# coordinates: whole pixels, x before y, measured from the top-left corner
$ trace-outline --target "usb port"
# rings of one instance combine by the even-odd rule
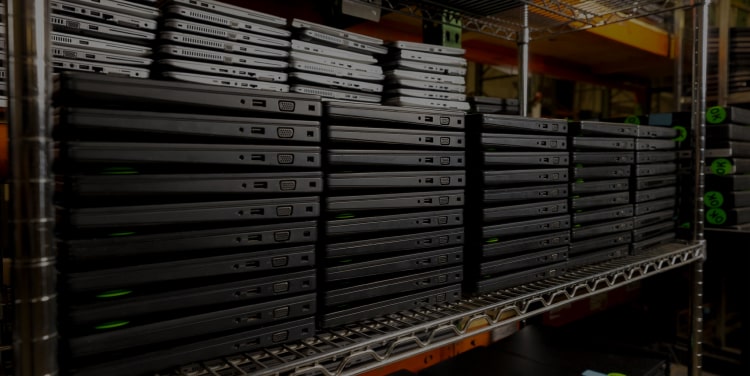
[[[433,201],[432,198],[426,198],[422,201],[426,204],[432,204]]]
[[[255,182],[253,185],[254,188],[259,189],[267,189],[268,187],[268,183],[266,182]]]
[[[254,134],[265,134],[265,129],[260,127],[251,127],[251,133]]]
[[[433,122],[433,117],[431,116],[425,116],[425,121],[431,123]]]
[[[433,141],[433,137],[425,137],[425,142],[430,143],[434,142]]]
[[[425,183],[430,184],[432,184],[434,180],[432,179],[434,178],[426,178],[425,181]]]
[[[251,156],[251,160],[254,161],[265,161],[265,155],[261,154],[252,154]]]
[[[250,215],[264,215],[265,210],[262,208],[255,208],[250,210]]]
[[[253,234],[255,235],[251,235],[247,236],[247,241],[250,242],[258,242],[262,241],[262,234]]]
[[[433,158],[431,157],[426,158],[424,159],[425,163],[427,163],[432,164],[433,162]]]
[[[250,104],[254,107],[266,107],[266,100],[257,99],[253,99]]]

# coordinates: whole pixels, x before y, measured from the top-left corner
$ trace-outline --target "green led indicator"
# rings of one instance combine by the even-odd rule
[[[714,106],[706,109],[706,119],[708,123],[713,124],[718,124],[723,122],[727,118],[727,113],[725,109],[721,106]]]
[[[130,236],[135,234],[135,232],[118,232],[116,233],[112,233],[108,234],[108,236],[113,237],[117,237]]]
[[[720,192],[716,191],[710,191],[705,193],[704,198],[704,205],[710,208],[717,208],[722,206],[724,202],[724,197]]]
[[[581,224],[577,224],[573,226],[575,227],[573,228],[580,228],[581,226]]]
[[[131,322],[127,321],[111,321],[113,322],[109,322],[96,326],[95,329],[100,330],[105,330],[117,328],[125,326],[129,324]]]
[[[486,243],[495,243],[499,242],[499,239],[497,238],[490,238],[485,240]]]
[[[346,213],[348,214],[340,214],[336,215],[335,219],[350,219],[355,217],[355,215]]]
[[[579,178],[580,179],[576,179],[575,183],[582,183],[586,182],[584,180]]]
[[[130,290],[110,290],[112,291],[107,291],[103,293],[96,295],[96,298],[100,298],[103,299],[119,297],[131,294],[134,291]]]
[[[691,228],[691,224],[690,222],[686,222],[682,224],[678,227],[685,229],[689,229]]]
[[[576,163],[575,168],[583,168],[583,165],[581,164],[577,164]]]
[[[103,170],[102,170],[101,174],[108,175],[127,175],[138,174],[138,171],[132,168],[128,167],[110,167]]]
[[[678,135],[674,139],[674,141],[679,142],[684,142],[687,138],[688,134],[686,128],[682,126],[675,126],[672,128],[678,131]]]
[[[731,161],[725,158],[720,158],[714,160],[711,164],[710,169],[713,174],[721,176],[733,173],[732,172],[733,168]]]
[[[625,118],[624,123],[640,125],[640,119],[638,116],[634,115],[630,115]]]
[[[347,259],[343,260],[340,260],[339,263],[349,263],[353,261],[352,259]]]

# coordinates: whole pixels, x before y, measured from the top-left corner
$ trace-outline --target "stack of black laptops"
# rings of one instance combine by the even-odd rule
[[[468,111],[470,106],[466,99],[465,79],[467,63],[464,57],[465,50],[460,48],[418,43],[405,41],[398,41],[391,44],[391,52],[385,61],[388,99],[384,102],[389,105],[446,109]]]
[[[635,165],[632,171],[631,198],[634,204],[634,219],[632,237],[632,252],[637,253],[657,244],[673,240],[675,236],[678,200],[678,175],[679,155],[677,139],[681,133],[674,127],[638,125],[637,129]]]
[[[750,110],[733,107],[726,108],[718,107],[712,107],[707,110],[707,126],[706,135],[707,139],[706,162],[706,193],[704,197],[704,203],[706,207],[705,223],[709,226],[720,227],[740,228],[744,229],[750,227],[750,173]]]
[[[164,18],[162,25],[158,50],[158,67],[163,77],[188,82],[279,92],[288,92],[290,87],[284,83],[289,79],[284,71],[288,66],[291,31],[285,29],[286,19],[211,0],[198,1],[190,0],[168,0],[163,3]]]
[[[746,27],[731,27],[729,33],[728,49],[729,59],[723,63],[728,65],[729,70],[728,73],[727,81],[723,83],[727,88],[729,94],[741,93],[750,91],[750,28]],[[708,46],[708,61],[707,92],[709,96],[716,96],[718,93],[719,82],[718,67],[721,63],[719,59],[719,34],[718,29],[711,29]],[[689,84],[684,90],[689,93],[691,89]]]
[[[568,127],[566,120],[528,118],[505,115],[473,115],[467,133],[469,140],[468,152],[467,229],[467,291],[482,293],[503,289],[557,275],[565,269],[570,238],[570,215],[568,198],[569,155],[566,136]]]
[[[502,98],[483,96],[474,96],[469,98],[469,102],[471,105],[471,112],[489,114],[499,114],[518,115],[520,112],[519,100],[514,98]]]
[[[185,83],[110,77],[81,73],[61,75],[60,125],[55,131],[58,142],[56,166],[61,304],[60,322],[65,366],[71,373],[83,375],[134,375],[312,336],[316,309],[315,247],[322,186],[320,131],[321,102],[317,97],[262,92]]]
[[[676,135],[674,139],[677,144],[678,166],[676,179],[677,189],[677,211],[676,215],[677,223],[676,233],[677,237],[684,238],[691,237],[693,216],[695,203],[694,198],[695,175],[693,166],[694,164],[693,141],[691,137],[692,131],[692,113],[688,112],[666,112],[662,113],[650,113],[643,123],[652,126],[667,127],[672,128],[676,131]]]
[[[49,15],[52,25],[52,66],[55,71],[63,71],[70,70],[140,78],[148,78],[150,74],[151,56],[152,50],[150,46],[156,38],[157,20],[161,14],[154,4],[146,5],[157,1],[136,2],[120,0],[50,0],[51,15]]]
[[[383,90],[382,82],[384,78],[382,67],[378,65],[378,56],[386,54],[388,50],[380,39],[298,19],[293,19],[292,24],[296,33],[291,45],[292,51],[290,59],[290,78],[293,82],[292,91],[299,93],[318,95],[328,100],[380,103]]]
[[[632,237],[634,208],[631,201],[630,180],[635,159],[635,138],[637,134],[637,126],[633,124],[585,121],[570,124],[571,169],[570,202],[573,213],[572,220],[573,224],[570,265],[580,266],[628,255]]]
[[[320,288],[321,312],[321,326],[330,327],[426,305],[451,302],[460,298],[463,275],[465,156],[465,116],[463,112],[431,110],[329,101],[326,105],[326,124],[327,192],[325,200],[325,244],[321,246],[321,272],[325,285]]]

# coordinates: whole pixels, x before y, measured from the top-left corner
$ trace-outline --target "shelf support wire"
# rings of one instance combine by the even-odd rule
[[[520,115],[525,117],[528,116],[529,82],[529,44],[530,40],[529,21],[529,4],[525,4],[520,8],[521,24],[521,29],[518,35],[517,46],[518,44],[518,73],[519,75],[518,90]]]
[[[52,125],[50,49],[49,2],[45,0],[7,0],[7,42],[9,77],[9,139],[11,154],[10,188],[11,192],[11,247],[13,251],[13,345],[15,374],[25,376],[58,375],[56,313],[57,315],[54,231],[54,211],[52,197],[54,187],[51,170],[52,145],[51,134]]]
[[[703,243],[704,220],[703,197],[704,192],[705,138],[706,86],[709,13],[710,0],[693,1],[693,46],[692,50],[693,54],[692,119],[693,130],[692,134],[694,155],[693,171],[694,177],[692,236],[693,243]],[[689,374],[693,376],[701,375],[702,363],[703,305],[703,260],[698,260],[694,264],[690,286],[691,292],[691,322],[690,359]],[[706,256],[704,243],[703,254],[704,260]]]

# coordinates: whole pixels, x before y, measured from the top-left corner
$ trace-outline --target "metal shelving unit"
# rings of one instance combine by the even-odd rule
[[[446,12],[461,16],[463,29],[519,42],[520,108],[527,108],[528,47],[531,40],[551,35],[602,26],[621,21],[690,8],[693,14],[693,113],[696,179],[693,235],[689,242],[661,245],[639,255],[569,271],[551,279],[460,301],[454,304],[422,308],[369,320],[335,330],[325,331],[312,338],[286,345],[185,366],[175,370],[166,370],[165,375],[337,375],[362,373],[471,336],[548,311],[556,307],[688,264],[693,268],[691,310],[692,335],[690,374],[700,374],[702,323],[702,267],[706,252],[703,237],[703,174],[707,22],[709,1],[648,1],[632,2],[608,0],[578,2],[567,0],[533,0],[511,1],[470,0],[445,1],[429,0],[347,0],[363,6],[373,6],[430,21],[443,22]],[[49,14],[49,3],[45,0],[14,0],[6,2],[12,9],[8,23],[11,165],[12,219],[13,249],[15,262],[14,347],[16,375],[57,374],[57,343],[54,239],[52,229],[54,214],[50,198],[54,187],[50,167],[52,151],[49,135],[52,128],[49,41],[49,21],[38,14]]]
[[[211,375],[326,375],[359,374],[412,356],[416,353],[428,351],[495,328],[546,312],[555,308],[688,264],[702,262],[704,255],[704,243],[700,242],[692,245],[675,243],[661,245],[639,255],[573,270],[553,278],[460,301],[456,303],[416,309],[373,319],[334,330],[325,331],[312,338],[286,345],[182,367],[162,375],[198,376]]]

